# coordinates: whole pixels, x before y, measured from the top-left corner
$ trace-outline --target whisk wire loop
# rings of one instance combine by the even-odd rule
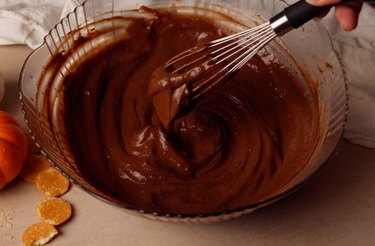
[[[216,86],[220,82],[239,69],[247,62],[262,48],[277,35],[270,26],[269,21],[254,28],[219,39],[213,41],[200,48],[194,48],[181,54],[169,61],[166,65],[167,70],[170,69],[171,73],[176,75],[181,73],[194,74],[189,81],[190,92],[193,99],[203,94],[208,90]],[[181,66],[178,65],[179,62],[185,62]],[[187,62],[187,58],[192,59]]]
[[[177,110],[185,106],[218,85],[223,81],[234,75],[242,67],[266,45],[277,36],[282,36],[292,30],[298,28],[308,21],[337,5],[342,4],[350,0],[344,0],[339,3],[325,6],[315,6],[310,4],[304,0],[300,0],[284,9],[284,10],[270,18],[267,22],[235,34],[212,41],[200,47],[196,47],[181,53],[168,61],[165,66],[158,68],[155,77],[155,81],[151,85],[151,95],[158,94],[161,92],[172,95],[173,109],[171,118],[175,117]]]

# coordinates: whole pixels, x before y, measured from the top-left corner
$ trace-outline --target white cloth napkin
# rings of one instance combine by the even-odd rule
[[[349,86],[349,108],[348,123],[346,127],[345,136],[351,142],[375,149],[375,9],[365,4],[360,15],[358,28],[351,32],[344,32],[334,18],[334,11],[321,21],[332,36],[334,47],[338,52],[342,60],[347,77]]]
[[[332,36],[335,48],[341,57],[347,76],[350,89],[350,100],[349,104],[350,108],[347,127],[346,126],[345,137],[353,143],[362,145],[371,148],[375,148],[375,10],[369,6],[365,5],[361,14],[358,28],[354,31],[349,33],[343,32],[334,17],[333,11],[322,21]],[[43,38],[51,28],[77,6],[83,2],[83,0],[0,0],[0,44],[25,44],[32,48],[36,48],[43,42]]]
[[[43,38],[54,25],[58,23],[64,11],[66,14],[69,10],[73,10],[74,6],[78,5],[84,0],[0,0],[0,45],[9,44],[25,44],[32,48],[36,48],[43,42]]]

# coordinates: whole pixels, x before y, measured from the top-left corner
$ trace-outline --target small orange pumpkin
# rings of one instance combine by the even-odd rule
[[[4,187],[8,183],[14,179],[20,172],[28,154],[28,146],[27,139],[25,134],[13,116],[3,111],[0,111],[0,189]]]

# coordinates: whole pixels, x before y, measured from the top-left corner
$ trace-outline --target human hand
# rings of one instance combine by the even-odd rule
[[[359,14],[362,8],[363,2],[363,0],[351,0],[335,7],[335,14],[337,19],[340,23],[342,28],[346,31],[350,31],[356,28],[357,27]],[[341,3],[343,1],[341,0],[306,0],[306,2],[312,5],[318,6],[322,6]]]

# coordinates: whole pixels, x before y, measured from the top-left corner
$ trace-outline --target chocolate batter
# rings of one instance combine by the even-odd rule
[[[151,97],[147,94],[151,74],[160,66],[179,52],[231,33],[227,28],[218,26],[210,19],[197,16],[170,13],[166,10],[158,11],[143,9],[156,15],[153,20],[131,19],[132,23],[128,28],[128,37],[109,44],[103,49],[90,53],[64,81],[64,126],[68,142],[81,172],[95,187],[111,194],[126,204],[149,211],[154,211],[187,214],[207,213],[239,208],[268,198],[277,192],[303,169],[317,142],[318,119],[316,115],[317,109],[306,97],[296,78],[271,54],[265,51],[251,60],[233,78],[199,99],[188,111],[173,120],[166,129],[156,114]],[[57,68],[63,58],[53,60]]]

